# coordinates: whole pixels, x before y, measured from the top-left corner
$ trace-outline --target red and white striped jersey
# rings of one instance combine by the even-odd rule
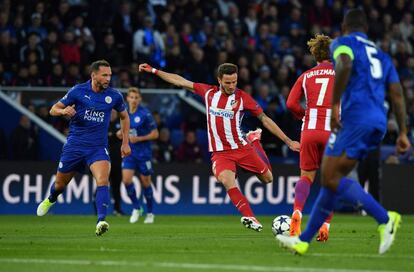
[[[251,96],[238,88],[232,95],[227,95],[220,90],[218,86],[204,84],[198,83],[194,83],[194,92],[204,98],[206,110],[209,148],[209,152],[237,149],[247,144],[247,143],[243,136],[241,128],[241,122],[245,111],[250,111],[252,115],[257,116],[263,112],[262,108],[257,104]]]
[[[335,76],[334,66],[329,62],[324,62],[305,72],[298,78],[290,92],[287,102],[287,106],[291,111],[295,117],[303,120],[302,130],[321,130],[330,131],[331,105],[331,101]],[[306,101],[306,110],[301,107],[300,102],[303,93],[305,95]]]

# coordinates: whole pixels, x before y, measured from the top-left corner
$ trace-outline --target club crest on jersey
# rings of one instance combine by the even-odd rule
[[[232,100],[230,103],[232,109],[236,108],[238,104],[238,101],[236,100]]]
[[[112,98],[110,96],[106,96],[105,98],[105,102],[108,104],[110,104],[112,102]]]
[[[211,107],[209,109],[209,114],[219,117],[227,118],[229,119],[233,119],[234,117],[234,112],[231,110],[217,108]]]
[[[137,116],[134,118],[134,121],[135,123],[139,123],[141,119],[139,118],[141,117]]]

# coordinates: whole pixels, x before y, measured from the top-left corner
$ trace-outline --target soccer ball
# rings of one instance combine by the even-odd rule
[[[280,215],[273,219],[272,224],[272,231],[275,236],[278,235],[282,235],[289,236],[290,234],[290,229],[291,219],[289,216],[285,215]]]

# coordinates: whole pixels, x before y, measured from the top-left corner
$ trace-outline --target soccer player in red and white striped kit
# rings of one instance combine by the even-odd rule
[[[311,69],[304,72],[297,80],[290,92],[287,102],[287,106],[296,118],[303,120],[301,136],[300,164],[301,176],[295,187],[295,195],[294,206],[290,231],[290,236],[298,236],[301,232],[300,224],[301,226],[302,211],[309,194],[311,186],[315,178],[316,172],[320,166],[326,143],[330,135],[331,104],[335,73],[333,65],[330,61],[330,52],[329,47],[331,40],[328,36],[318,34],[307,42],[311,53],[317,61],[317,65]],[[332,213],[319,230],[318,241],[325,241],[328,239],[330,223],[332,217]],[[304,94],[306,101],[306,110],[301,105],[301,99]]]
[[[268,130],[283,141],[291,150],[299,151],[300,145],[298,141],[293,141],[279,128],[275,122],[268,117],[250,95],[237,87],[238,67],[230,63],[223,63],[218,68],[217,77],[219,86],[210,85],[192,82],[176,74],[168,73],[154,68],[145,63],[139,65],[139,71],[151,73],[176,86],[184,88],[200,96],[204,99],[206,109],[209,150],[212,154],[212,170],[215,176],[224,186],[233,204],[242,215],[241,223],[247,227],[256,231],[262,231],[262,225],[256,218],[247,200],[236,185],[236,165],[255,174],[265,184],[273,181],[270,163],[260,143],[261,129],[249,132],[245,137],[240,127],[242,118],[245,111],[249,111],[252,115],[257,117]]]

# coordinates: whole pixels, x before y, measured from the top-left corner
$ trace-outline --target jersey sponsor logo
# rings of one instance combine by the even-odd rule
[[[110,104],[112,102],[112,98],[110,96],[106,96],[105,98],[105,102],[108,104]]]
[[[332,69],[317,69],[319,70],[314,70],[309,72],[309,73],[306,74],[306,78],[308,79],[315,76],[326,75],[335,75],[335,71]]]
[[[100,123],[104,122],[105,114],[106,113],[102,111],[98,111],[93,109],[86,109],[85,111],[84,120],[96,122]]]
[[[88,96],[89,95],[84,95],[84,97],[90,100],[91,100],[91,96],[90,95]]]
[[[209,114],[219,117],[227,118],[229,119],[233,119],[234,117],[234,112],[231,110],[222,109],[213,107],[210,107],[209,110]]]
[[[142,119],[138,116],[137,115],[134,119],[135,124],[136,123],[139,123],[141,120]]]

